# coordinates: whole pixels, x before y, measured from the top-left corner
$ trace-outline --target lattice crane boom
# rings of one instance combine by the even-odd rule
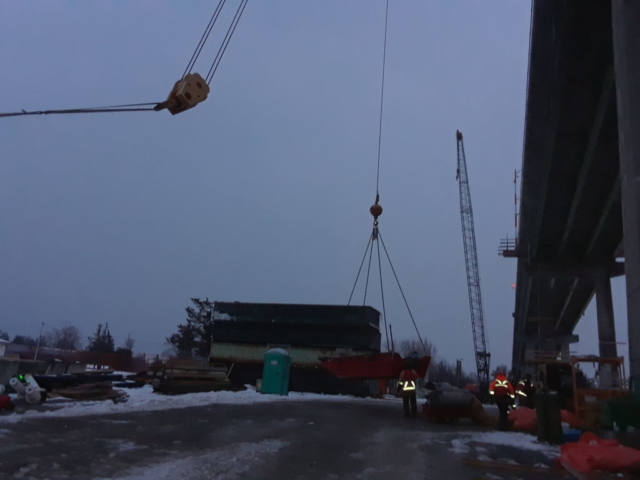
[[[487,350],[487,344],[484,323],[477,250],[472,205],[462,132],[456,131],[457,143],[457,159],[458,163],[457,178],[459,184],[460,206],[464,250],[469,300],[476,362],[480,391],[483,396],[487,394],[489,383],[490,361],[490,354]]]

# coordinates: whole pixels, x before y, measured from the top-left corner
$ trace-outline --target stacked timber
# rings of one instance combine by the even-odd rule
[[[52,396],[59,396],[78,401],[112,400],[115,403],[126,401],[127,395],[123,390],[114,389],[111,382],[99,382],[97,383],[86,383],[74,386],[64,388],[52,389]]]
[[[178,394],[227,390],[241,390],[245,387],[233,387],[228,378],[228,369],[224,366],[215,366],[169,366],[165,367],[160,377],[154,379],[153,384],[154,392],[166,394]]]

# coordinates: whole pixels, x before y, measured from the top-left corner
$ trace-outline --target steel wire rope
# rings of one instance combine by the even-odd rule
[[[387,345],[387,350],[390,351],[389,340],[389,330],[387,320],[385,300],[384,293],[382,272],[380,250],[380,240],[377,243],[377,252],[379,268],[379,275],[380,281],[381,295],[383,314],[383,321],[385,330],[385,334]],[[377,234],[379,237],[379,230]]]
[[[366,249],[357,274],[356,279],[352,288],[352,290],[347,305],[350,305],[355,289],[365,261],[369,248],[370,245],[372,241],[372,236],[369,236],[369,238]]]
[[[191,72],[204,46],[207,41],[210,34],[215,24],[226,1],[227,0],[219,0],[218,6],[216,8],[204,31],[196,48],[181,78],[184,79],[185,76]]]
[[[0,113],[0,118],[33,115],[66,114],[91,113],[131,112],[148,111],[154,111],[158,102],[151,103],[133,104],[86,108],[66,109],[53,109],[49,110],[27,111],[23,110],[19,112]]]
[[[367,274],[364,293],[363,306],[367,305],[366,304],[366,300],[367,294],[370,275],[371,266],[373,249],[373,242],[369,253],[369,258]],[[372,232],[371,241],[374,242],[373,241],[375,237],[375,228],[374,226],[374,231]]]
[[[383,120],[384,91],[385,83],[386,60],[387,40],[388,22],[389,0],[386,0],[385,23],[383,51],[382,73],[381,88],[380,110],[379,119],[378,146],[377,163],[376,186],[376,191],[377,199],[379,196],[379,183],[380,171],[381,149],[382,128]]]
[[[225,52],[245,9],[248,0],[241,0],[241,1],[224,38],[216,56],[206,77],[205,81],[210,84],[215,74]]]
[[[407,301],[403,290],[396,273],[385,244],[383,239],[380,233],[378,231],[379,240],[382,244],[386,255],[397,283],[407,309],[421,344],[426,354],[428,353],[425,345],[422,339],[416,323],[410,308]]]

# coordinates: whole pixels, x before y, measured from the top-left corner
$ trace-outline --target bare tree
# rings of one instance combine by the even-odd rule
[[[437,355],[437,347],[429,341],[426,337],[423,337],[424,348],[419,339],[415,338],[401,340],[398,345],[397,351],[403,357],[407,357],[415,351],[420,356],[424,356],[424,355],[432,357],[432,363],[434,363],[435,358]]]
[[[78,328],[70,324],[66,324],[61,327],[54,329],[46,335],[46,343],[53,348],[56,348],[66,350],[80,350],[82,346],[81,334]]]
[[[129,336],[128,336],[123,345],[123,348],[126,350],[133,351],[135,340]]]
[[[495,367],[491,374],[492,378],[499,374],[503,374],[507,376],[511,376],[511,372],[509,371],[507,366],[503,364],[502,364]]]

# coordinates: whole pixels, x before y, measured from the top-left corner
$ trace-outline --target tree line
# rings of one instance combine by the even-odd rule
[[[18,334],[11,338],[8,332],[0,330],[0,339],[6,340],[12,343],[32,347],[39,345],[42,347],[47,347],[56,349],[77,351],[82,350],[85,346],[87,351],[101,352],[106,353],[132,353],[135,343],[134,339],[129,337],[123,342],[122,346],[116,348],[114,339],[109,329],[108,323],[103,325],[99,323],[94,334],[88,337],[86,345],[84,344],[80,330],[75,326],[67,323],[60,327],[51,329],[44,334],[39,338]]]

